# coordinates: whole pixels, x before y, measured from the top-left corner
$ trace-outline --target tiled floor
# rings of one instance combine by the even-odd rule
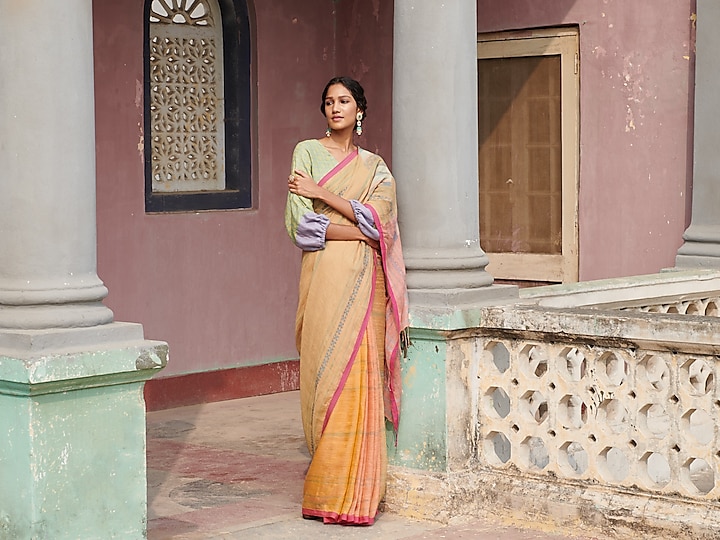
[[[428,522],[414,521],[383,513],[372,527],[340,527],[302,519],[300,512],[300,501],[304,474],[309,462],[300,420],[298,392],[284,393],[153,412],[148,414],[148,495],[149,513],[148,536],[149,540],[174,539],[383,539],[431,539],[440,538],[494,540],[569,540],[565,537],[536,532],[494,527],[482,521],[449,526]]]

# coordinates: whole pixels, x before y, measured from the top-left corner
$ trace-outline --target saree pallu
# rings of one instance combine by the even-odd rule
[[[303,253],[298,311],[296,321],[296,337],[301,366],[300,383],[302,416],[306,440],[312,459],[304,482],[303,515],[322,518],[326,523],[372,524],[385,490],[387,461],[385,416],[397,430],[400,391],[399,364],[399,334],[407,325],[406,295],[400,245],[397,230],[394,180],[380,158],[369,151],[349,157],[320,179],[325,188],[346,198],[358,200],[372,211],[380,236],[380,254],[361,241],[328,241],[322,250]],[[324,204],[314,201],[313,211],[327,215],[331,223],[350,224],[349,220]]]

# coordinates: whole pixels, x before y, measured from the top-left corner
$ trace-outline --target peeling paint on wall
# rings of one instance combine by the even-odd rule
[[[642,67],[642,63],[636,60],[632,57],[625,57],[623,60],[623,69],[620,75],[623,82],[622,88],[628,102],[627,107],[625,133],[636,130],[636,119],[641,127],[643,124],[644,114],[639,106],[633,111],[633,104],[642,104],[646,98],[650,97],[651,93],[644,86],[646,82]]]
[[[625,130],[626,133],[635,130],[634,114],[630,105],[627,105],[626,121]]]
[[[539,4],[531,0],[518,0],[509,5],[482,0],[478,4],[478,28],[481,33],[578,24],[580,37],[580,149],[579,231],[581,250],[579,275],[584,280],[620,275],[642,274],[673,265],[690,210],[686,197],[678,198],[677,192],[686,192],[692,169],[692,154],[688,151],[691,134],[688,128],[692,113],[692,89],[695,40],[695,3],[690,0],[638,0],[634,2],[579,0],[566,4],[559,2],[544,3],[542,10],[534,8]],[[624,231],[629,229],[644,231],[652,230],[652,234],[630,238]],[[647,192],[645,178],[652,172],[653,190]],[[669,218],[660,220],[655,210],[661,206]],[[648,249],[648,256],[636,257],[632,254]]]
[[[142,112],[143,102],[143,97],[144,93],[143,84],[141,80],[136,79],[135,84],[135,106],[138,111]]]

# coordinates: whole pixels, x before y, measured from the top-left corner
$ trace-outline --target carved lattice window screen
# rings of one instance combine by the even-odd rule
[[[149,101],[151,148],[151,160],[150,169],[153,193],[202,192],[225,190],[225,127],[222,25],[218,6],[213,0],[153,0],[150,8],[149,49]]]

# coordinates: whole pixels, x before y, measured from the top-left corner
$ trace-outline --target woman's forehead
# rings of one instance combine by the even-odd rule
[[[352,97],[352,93],[343,85],[338,83],[329,87],[327,92],[326,97]]]

